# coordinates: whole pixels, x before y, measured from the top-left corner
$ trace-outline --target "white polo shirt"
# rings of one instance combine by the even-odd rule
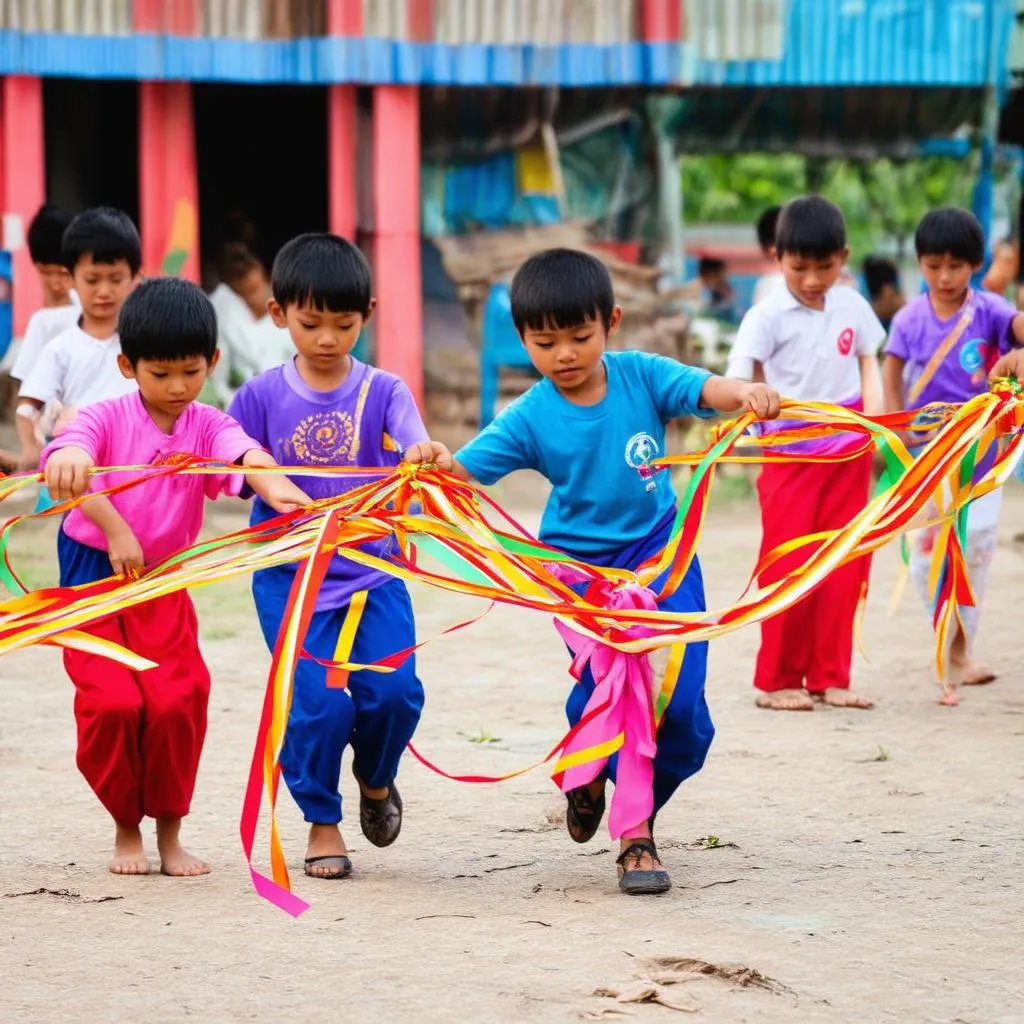
[[[826,293],[823,310],[815,310],[804,305],[783,285],[745,314],[730,353],[728,373],[732,376],[749,377],[751,360],[763,364],[765,381],[785,398],[850,404],[861,398],[861,380],[858,357],[876,355],[887,334],[867,300],[854,289],[844,285],[836,285]]]
[[[79,408],[97,401],[121,396],[138,390],[134,380],[126,380],[116,363],[121,350],[118,335],[102,340],[91,337],[75,324],[50,342],[43,350],[27,378],[21,385],[18,397],[35,399],[45,405],[55,399],[63,406]]]
[[[25,332],[9,375],[20,381],[27,379],[45,347],[60,334],[75,324],[81,315],[81,309],[76,302],[65,306],[40,308],[30,318]]]

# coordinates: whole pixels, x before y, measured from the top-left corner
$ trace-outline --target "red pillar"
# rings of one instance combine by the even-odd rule
[[[358,224],[357,176],[356,169],[356,136],[358,128],[355,86],[346,84],[328,85],[327,137],[328,141],[328,209],[329,231],[354,241]],[[329,36],[358,36],[362,30],[362,13],[361,4],[352,0],[328,0],[327,15],[327,27]]]
[[[198,181],[191,85],[185,82],[139,82],[139,158],[140,228],[143,250],[143,269],[149,275],[172,274],[199,282],[198,224]],[[170,23],[164,26],[165,5],[159,0],[134,0],[135,30],[143,34],[167,30],[184,36],[196,30],[195,4],[179,2],[169,6]]]
[[[7,76],[0,87],[0,207],[4,217],[3,245],[13,251],[13,333],[16,338],[23,335],[29,318],[42,303],[42,288],[32,263],[25,238],[29,223],[46,197],[42,79],[29,76]]]
[[[420,101],[418,88],[405,86],[376,86],[373,93],[373,153],[376,292],[379,302],[375,335],[377,367],[396,373],[407,383],[421,408],[423,404],[423,315],[420,226]]]
[[[640,11],[640,36],[644,42],[664,42],[680,40],[683,20],[683,3],[679,0],[641,0]]]

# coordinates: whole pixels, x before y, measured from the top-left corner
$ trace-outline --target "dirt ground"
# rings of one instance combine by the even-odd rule
[[[989,688],[969,691],[957,710],[937,706],[928,622],[910,592],[893,619],[886,612],[898,562],[892,549],[878,557],[865,633],[870,661],[858,662],[858,685],[880,701],[877,710],[779,714],[754,709],[750,679],[758,632],[749,629],[713,645],[708,690],[719,733],[706,768],[659,817],[659,841],[676,887],[662,898],[632,899],[619,895],[606,833],[578,848],[557,821],[562,803],[543,770],[498,786],[449,783],[407,758],[400,778],[407,813],[401,840],[387,851],[372,848],[352,824],[346,831],[356,870],[350,881],[324,883],[301,876],[304,828],[288,797],[282,797],[282,830],[296,889],[313,907],[296,921],[258,899],[249,884],[236,829],[268,662],[243,581],[197,594],[214,685],[208,739],[187,839],[216,869],[202,880],[120,879],[104,871],[112,829],[74,766],[72,696],[55,651],[28,649],[0,660],[0,766],[4,797],[0,838],[0,1017],[4,1022],[298,1022],[671,1020],[690,1009],[694,1019],[723,1022],[955,1022],[971,1024],[1024,1021],[1024,814],[1024,691],[1019,673],[1024,637],[1018,616],[1024,553],[1011,542],[1024,514],[1024,489],[1013,487],[1003,516],[1004,536],[991,585],[982,646],[1001,678]],[[529,763],[544,753],[564,729],[561,708],[569,683],[563,649],[548,621],[501,608],[474,628],[428,645],[420,660],[429,700],[416,741],[423,752],[453,772],[498,774]],[[713,510],[702,550],[711,606],[732,603],[753,563],[759,529],[754,505],[733,502]],[[53,579],[52,525],[28,525],[17,536],[14,559],[35,586]],[[424,637],[466,617],[471,602],[421,589],[415,596]],[[657,991],[681,1010],[594,995],[654,977],[668,983]],[[535,525],[539,488],[529,479],[510,482],[497,497]],[[220,505],[207,525],[218,532],[238,523],[239,507]],[[698,975],[691,960],[727,969]],[[345,793],[354,804],[355,786],[346,770]]]

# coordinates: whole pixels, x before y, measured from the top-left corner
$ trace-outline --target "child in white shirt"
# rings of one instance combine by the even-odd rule
[[[117,318],[124,301],[137,283],[141,265],[141,246],[138,232],[127,214],[112,208],[94,208],[75,218],[62,237],[62,256],[81,302],[81,318],[48,343],[20,385],[17,421],[25,468],[37,466],[41,448],[37,428],[41,410],[55,400],[62,408],[56,423],[45,432],[55,434],[76,408],[137,390],[134,380],[126,379],[117,365],[121,348],[117,334]]]

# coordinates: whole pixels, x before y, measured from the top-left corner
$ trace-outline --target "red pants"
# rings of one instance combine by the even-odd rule
[[[206,729],[210,676],[199,650],[197,618],[190,597],[183,591],[149,601],[91,626],[90,633],[113,641],[157,663],[156,667],[139,673],[103,657],[66,649],[63,664],[76,688],[75,707],[78,741],[77,766],[119,827],[136,827],[144,816],[163,819],[183,817],[188,813]]]
[[[812,692],[849,687],[853,642],[853,625],[860,595],[870,570],[870,558],[862,558],[833,572],[823,584],[792,608],[762,622],[762,642],[757,659],[754,686],[763,691],[805,688]],[[869,496],[872,462],[870,454],[851,462],[834,464],[764,465],[758,483],[763,532],[761,558],[787,541],[813,533],[843,527],[864,508]],[[778,561],[759,577],[762,585],[776,581],[804,561],[814,548],[808,547]]]

